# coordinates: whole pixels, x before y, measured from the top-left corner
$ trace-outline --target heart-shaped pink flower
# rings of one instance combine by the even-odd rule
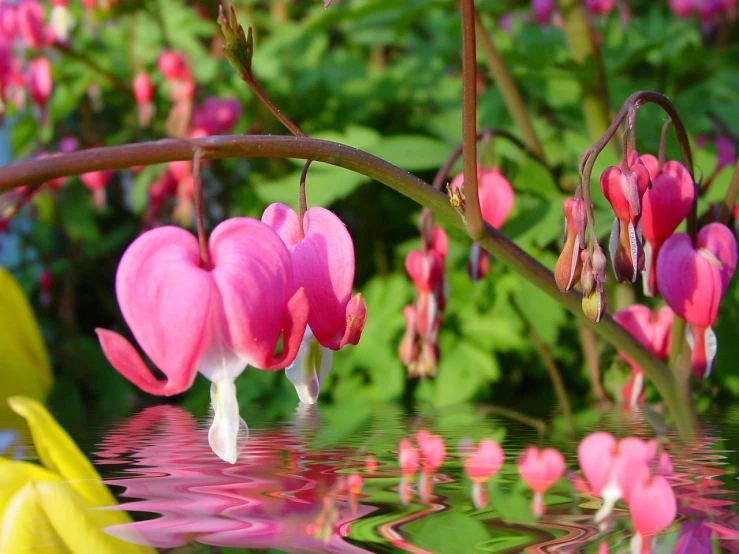
[[[733,234],[724,224],[712,223],[700,229],[694,246],[689,236],[683,233],[675,234],[664,243],[657,264],[657,280],[659,289],[665,300],[675,313],[690,324],[688,340],[692,343],[692,363],[694,372],[700,379],[709,373],[716,353],[716,338],[711,328],[717,318],[719,305],[737,265],[737,244]]]
[[[524,480],[534,493],[534,497],[532,505],[532,513],[539,518],[544,514],[546,508],[543,498],[543,494],[563,475],[565,468],[565,459],[560,452],[552,448],[546,448],[541,450],[531,445],[523,453],[518,462],[518,471],[520,476]]]
[[[140,347],[167,379],[162,381],[153,375],[131,343],[117,333],[103,329],[96,330],[105,355],[118,371],[142,390],[151,394],[168,396],[180,393],[188,389],[198,371],[213,383],[212,394],[216,417],[210,434],[211,445],[219,456],[232,463],[237,459],[236,440],[239,425],[238,410],[233,383],[247,365],[270,370],[283,368],[295,359],[307,323],[308,304],[304,291],[294,289],[290,256],[279,236],[261,222],[247,218],[233,218],[215,227],[207,244],[213,269],[202,268],[197,239],[190,233],[178,227],[162,227],[144,233],[131,244],[122,257],[116,276],[116,293],[123,316]],[[280,337],[284,339],[282,353],[274,354]]]
[[[656,263],[661,247],[687,216],[692,206],[695,195],[695,186],[692,178],[686,168],[677,161],[668,161],[661,170],[652,180],[652,187],[645,192],[643,197],[641,225],[643,236],[646,242],[644,280],[645,293],[650,296],[657,294],[656,271]]]

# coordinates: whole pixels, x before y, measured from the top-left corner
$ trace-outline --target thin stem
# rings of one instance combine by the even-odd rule
[[[730,183],[720,209],[717,221],[727,225],[730,219],[739,194],[739,160],[737,160],[731,179]]]
[[[115,74],[99,65],[99,64],[84,54],[79,52],[64,44],[54,43],[53,48],[65,55],[78,61],[87,66],[98,74],[110,81],[114,86],[129,97],[133,97],[133,87],[125,82]]]
[[[475,26],[475,19],[474,0],[461,0],[462,46],[463,76],[463,113],[462,118],[463,154],[464,192],[466,197],[465,218],[468,233],[474,241],[484,235],[484,226],[479,199],[477,176],[477,145],[476,118],[477,92]]]
[[[259,99],[284,126],[294,135],[298,137],[304,137],[308,136],[280,110],[254,78],[251,72],[247,78],[242,75],[242,79],[248,84],[250,88]]]
[[[593,330],[580,321],[578,324],[578,329],[580,341],[583,352],[585,366],[592,393],[596,402],[600,405],[608,404],[610,401],[605,391],[601,382],[600,371],[600,361],[596,337]]]
[[[464,223],[445,195],[417,177],[375,156],[352,147],[324,140],[283,136],[233,135],[229,136],[215,136],[193,139],[172,139],[79,151],[36,160],[19,162],[5,166],[0,174],[0,192],[22,185],[32,186],[59,177],[70,176],[97,170],[117,170],[139,165],[149,165],[192,159],[197,148],[202,149],[202,159],[215,159],[249,157],[312,159],[360,173],[384,184],[431,210],[457,228],[464,230]],[[673,386],[673,378],[668,368],[627,331],[606,314],[598,325],[592,323],[583,316],[581,308],[582,295],[574,290],[564,294],[558,288],[550,271],[495,229],[486,224],[483,229],[484,235],[478,242],[489,252],[581,319],[601,337],[628,356],[639,365],[660,393],[681,431],[687,434],[694,434],[697,423],[679,414],[685,410],[679,402]]]
[[[526,105],[502,57],[498,51],[490,35],[485,28],[479,15],[475,12],[475,24],[477,35],[481,50],[491,76],[497,85],[507,109],[530,151],[534,152],[539,159],[545,160],[545,153],[532,124]]]
[[[203,150],[199,148],[195,148],[192,161],[192,169],[196,222],[201,262],[201,266],[205,269],[211,269],[212,267],[208,250],[207,239],[204,222],[204,209],[203,192],[201,170],[201,159],[203,155]]]
[[[663,125],[660,136],[660,142],[658,154],[658,172],[661,172],[665,162],[666,152],[666,147],[667,131],[672,123],[671,119],[667,119]]]
[[[570,437],[574,437],[575,430],[571,406],[561,374],[552,355],[547,346],[536,331],[516,301],[512,300],[512,305],[518,316],[523,321],[527,328],[528,333],[547,370],[556,394],[559,406],[562,411],[567,432]]]
[[[497,415],[524,424],[537,430],[541,437],[547,430],[547,424],[541,419],[529,416],[513,409],[495,405],[484,405],[479,408],[479,413],[484,416],[490,414]]]
[[[309,158],[305,163],[300,176],[299,199],[299,215],[300,231],[301,237],[305,237],[303,222],[304,217],[307,210],[306,185],[307,173],[312,162]]]

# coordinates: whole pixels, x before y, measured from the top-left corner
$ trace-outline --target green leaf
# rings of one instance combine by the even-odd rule
[[[438,554],[453,554],[481,552],[480,545],[490,539],[490,535],[485,525],[472,517],[458,512],[447,511],[425,517],[407,524],[404,526],[409,535],[413,537],[413,543],[419,547]]]
[[[371,153],[383,159],[408,171],[415,171],[433,169],[440,167],[449,155],[451,148],[441,141],[430,137],[419,135],[396,135],[382,138],[377,145],[370,150]]]

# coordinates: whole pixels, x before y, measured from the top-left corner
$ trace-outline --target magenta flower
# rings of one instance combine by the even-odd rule
[[[25,77],[27,88],[32,99],[37,106],[44,111],[52,92],[53,86],[51,71],[51,65],[47,58],[43,57],[39,57],[29,61]]]
[[[532,0],[531,6],[536,22],[541,25],[545,25],[549,23],[555,10],[555,0]]]
[[[154,86],[149,75],[145,70],[138,73],[133,82],[133,90],[135,100],[138,106],[139,116],[139,122],[141,126],[147,126],[151,120],[153,113],[153,101],[155,90]]]
[[[93,201],[98,210],[106,207],[106,189],[115,172],[108,170],[100,170],[98,171],[88,172],[80,175],[80,179],[87,189],[88,188],[92,193]]]
[[[615,320],[660,359],[664,360],[669,357],[672,342],[671,336],[674,317],[674,313],[668,305],[654,312],[646,306],[636,304],[614,314]],[[633,407],[638,403],[643,401],[644,383],[644,374],[640,367],[623,352],[618,352],[632,368],[632,374],[624,389],[624,402]]]
[[[308,320],[308,302],[303,289],[295,291],[290,255],[279,236],[261,222],[247,218],[234,218],[217,225],[207,243],[213,268],[201,266],[197,239],[185,230],[175,227],[162,227],[144,233],[131,244],[122,257],[116,276],[116,293],[124,319],[144,352],[166,377],[163,381],[152,374],[134,347],[118,333],[97,328],[99,340],[109,362],[136,386],[151,394],[169,396],[183,392],[190,387],[198,371],[212,382],[211,396],[216,415],[208,436],[211,447],[219,457],[234,464],[237,458],[237,438],[240,424],[234,382],[247,365],[266,370],[282,369],[295,359]],[[282,353],[275,355],[275,350],[281,335],[283,339]]]
[[[600,185],[604,195],[611,205],[616,216],[613,227],[609,246],[614,273],[619,282],[635,282],[644,265],[644,252],[637,231],[642,212],[642,198],[650,183],[650,177],[647,167],[638,160],[629,164],[622,162],[619,167],[611,166],[604,171],[600,179]]]
[[[737,242],[728,227],[718,223],[712,223],[700,229],[694,246],[689,236],[683,233],[674,234],[663,245],[657,265],[657,280],[660,292],[672,310],[689,324],[688,339],[692,349],[692,368],[697,377],[702,378],[710,373],[717,347],[716,337],[711,327],[717,319],[719,304],[728,286],[737,264]]]
[[[615,0],[586,0],[586,6],[590,13],[594,15],[607,15],[612,10],[615,5]]]
[[[47,33],[44,21],[44,10],[42,4],[36,0],[23,0],[17,5],[16,17],[18,33],[28,48],[35,49],[39,49],[46,45],[47,41]]]
[[[193,112],[191,125],[193,129],[201,129],[205,135],[211,135],[224,134],[231,131],[241,115],[241,105],[236,98],[221,99],[211,96],[205,99],[200,105],[195,108]]]
[[[690,16],[693,12],[695,8],[695,0],[669,0],[670,8],[674,14],[678,17],[682,18],[686,18]]]
[[[3,1],[0,5],[0,36],[8,43],[12,42],[17,33],[17,22],[16,7]]]
[[[644,291],[649,297],[657,293],[656,265],[660,250],[665,241],[671,236],[690,211],[695,197],[695,186],[692,178],[686,168],[677,161],[669,161],[664,166],[661,171],[652,178],[652,187],[645,192],[643,198],[641,224],[642,233],[646,243],[645,248]]]
[[[262,221],[274,230],[284,242],[289,250],[293,267],[295,288],[303,288],[310,307],[308,325],[300,352],[294,364],[286,370],[286,375],[295,386],[301,401],[312,405],[317,399],[322,381],[330,368],[333,350],[338,350],[349,344],[355,345],[359,342],[366,318],[366,304],[360,293],[352,297],[355,264],[353,242],[345,226],[335,214],[321,207],[310,208],[304,215],[302,227],[297,213],[284,204],[272,204],[263,212]]]
[[[543,515],[546,509],[543,498],[544,493],[563,475],[565,468],[565,459],[560,452],[552,448],[546,448],[541,450],[531,445],[523,453],[518,462],[518,471],[520,476],[524,480],[534,493],[532,505],[532,513],[539,518]]]

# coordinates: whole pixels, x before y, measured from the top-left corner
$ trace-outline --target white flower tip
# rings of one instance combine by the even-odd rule
[[[244,429],[248,437],[248,428],[245,422],[239,415],[239,409],[236,397],[236,390],[233,382],[221,382],[211,384],[211,398],[212,406],[215,412],[214,419],[208,434],[208,439],[212,450],[218,457],[227,462],[233,464],[237,462],[239,451],[238,445],[240,429]]]
[[[307,328],[297,356],[292,364],[285,369],[286,376],[295,388],[301,403],[308,405],[312,405],[316,403],[319,395],[322,383],[331,368],[333,352],[319,344],[315,339],[311,331]]]

